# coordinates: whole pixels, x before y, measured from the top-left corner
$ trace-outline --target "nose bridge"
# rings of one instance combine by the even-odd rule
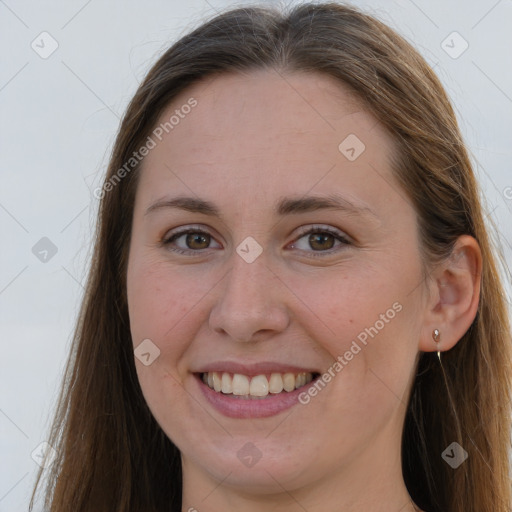
[[[239,254],[238,251],[242,251],[248,247],[240,244],[237,253],[233,255],[231,269],[227,277],[228,281],[226,293],[231,294],[238,302],[243,303],[242,299],[247,298],[247,302],[251,302],[256,305],[260,303],[259,299],[264,299],[261,294],[264,293],[265,283],[271,274],[268,268],[268,258],[262,253],[252,261]]]
[[[251,341],[254,335],[260,331],[278,331],[286,328],[288,320],[284,305],[280,303],[280,288],[276,282],[276,278],[268,267],[268,259],[263,251],[253,260],[244,256],[248,253],[242,252],[242,256],[237,252],[247,248],[243,242],[232,255],[231,266],[225,277],[225,283],[210,314],[210,326],[214,331],[226,334],[238,341]]]

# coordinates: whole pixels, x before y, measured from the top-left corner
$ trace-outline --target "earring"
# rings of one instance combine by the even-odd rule
[[[440,332],[438,329],[434,329],[432,333],[432,337],[436,344],[440,342]],[[438,349],[437,353],[439,361],[441,362],[440,352]]]

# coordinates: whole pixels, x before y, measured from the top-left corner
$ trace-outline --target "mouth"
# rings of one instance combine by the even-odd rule
[[[221,371],[207,371],[193,374],[203,396],[208,404],[223,415],[232,418],[263,418],[276,415],[300,403],[299,396],[322,375],[316,372],[259,373],[254,375]]]
[[[307,385],[320,376],[320,374],[315,372],[307,372],[291,373],[293,372],[262,374],[252,376],[236,373],[221,372],[210,371],[197,374],[202,382],[217,393],[228,395],[232,398],[244,399],[248,400],[253,399],[263,399],[281,394],[285,394],[290,393]]]

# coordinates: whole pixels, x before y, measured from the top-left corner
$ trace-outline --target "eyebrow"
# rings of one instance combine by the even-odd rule
[[[367,216],[369,215],[379,219],[377,215],[371,208],[366,205],[357,205],[345,198],[337,194],[331,194],[327,196],[283,197],[279,199],[275,206],[275,214],[281,216],[306,213],[323,209],[330,210],[342,211],[350,215]],[[144,215],[163,209],[172,208],[180,209],[209,216],[215,216],[221,218],[221,214],[219,208],[212,202],[195,197],[185,196],[172,197],[159,200],[147,208]]]

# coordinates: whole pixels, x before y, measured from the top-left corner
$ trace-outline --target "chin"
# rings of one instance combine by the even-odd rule
[[[210,452],[194,453],[189,459],[201,472],[205,472],[214,480],[239,491],[254,494],[270,495],[276,493],[282,493],[283,489],[290,490],[302,488],[318,478],[319,471],[306,462],[312,458],[294,451],[292,460],[289,450],[274,446],[272,450],[270,444],[260,450],[250,441],[237,441],[230,439],[223,448],[218,444],[214,453]],[[261,452],[272,453],[272,456],[266,456]]]

